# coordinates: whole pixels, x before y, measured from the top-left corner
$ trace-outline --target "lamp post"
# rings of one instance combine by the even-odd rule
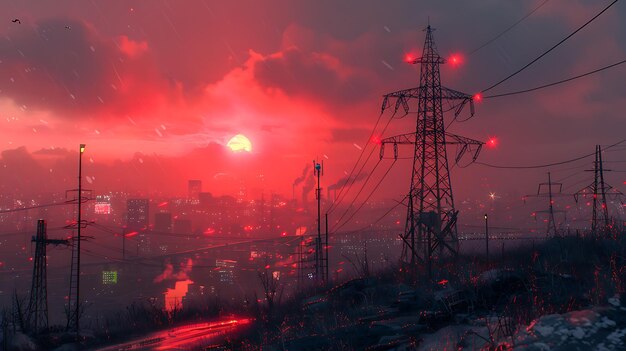
[[[485,224],[485,242],[486,254],[487,262],[489,259],[489,243],[488,224],[488,216],[485,212],[484,216]]]
[[[78,185],[78,198],[77,233],[77,257],[76,294],[76,304],[75,309],[76,309],[75,322],[76,334],[79,338],[79,330],[80,324],[79,325],[80,314],[80,257],[81,235],[82,217],[81,219],[82,209],[82,157],[85,150],[86,144],[80,144],[79,164]]]

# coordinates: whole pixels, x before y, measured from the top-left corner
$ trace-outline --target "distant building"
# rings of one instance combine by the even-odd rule
[[[127,202],[127,229],[130,231],[137,231],[147,229],[149,224],[149,199],[128,199]]]
[[[188,183],[188,199],[196,201],[200,200],[199,199],[199,195],[202,191],[202,181],[200,180],[189,180]]]
[[[199,202],[201,206],[206,207],[214,205],[216,201],[210,192],[200,192],[199,195]]]
[[[235,281],[235,267],[238,261],[223,259],[216,259],[216,263],[219,282],[224,284],[233,285]]]
[[[158,232],[171,233],[172,229],[172,217],[171,213],[167,212],[160,212],[155,214],[154,223],[154,231]]]
[[[175,219],[173,225],[173,231],[176,233],[188,234],[192,232],[192,224],[191,220],[187,219]]]
[[[111,212],[111,200],[110,196],[106,195],[97,195],[95,200],[94,209],[95,214],[102,215],[109,215]]]

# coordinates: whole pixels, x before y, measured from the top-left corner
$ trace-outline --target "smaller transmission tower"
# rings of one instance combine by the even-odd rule
[[[596,145],[594,169],[585,171],[594,172],[594,179],[593,183],[574,194],[574,198],[577,203],[580,195],[585,196],[590,193],[592,194],[592,210],[591,233],[594,237],[605,236],[610,236],[613,228],[608,212],[607,199],[608,196],[624,196],[621,192],[615,190],[613,193],[607,194],[607,192],[613,189],[610,185],[606,184],[604,180],[604,172],[609,170],[604,169],[602,158],[602,150],[600,145]]]
[[[528,195],[524,197],[547,197],[549,201],[548,204],[548,210],[536,211],[536,213],[547,213],[548,217],[547,221],[548,223],[546,232],[548,236],[558,236],[558,233],[555,218],[555,213],[562,213],[565,215],[565,210],[554,210],[554,197],[558,196],[562,196],[562,183],[558,183],[552,182],[551,178],[551,174],[552,173],[548,172],[548,183],[539,183],[537,194],[533,195]]]
[[[59,245],[68,245],[68,240],[52,239],[47,239],[46,222],[41,218],[37,223],[37,233],[32,239],[36,246],[35,252],[32,281],[28,308],[27,323],[29,327],[35,334],[47,331],[48,327],[48,311],[47,288],[47,272],[46,268],[47,264],[46,247],[48,244]]]

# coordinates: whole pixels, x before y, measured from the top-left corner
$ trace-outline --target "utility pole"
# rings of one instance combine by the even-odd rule
[[[30,295],[29,303],[27,311],[27,324],[34,334],[48,331],[48,310],[47,287],[47,261],[46,248],[48,244],[59,245],[69,245],[68,240],[52,239],[47,238],[46,224],[45,220],[41,219],[37,221],[37,235],[32,237],[32,241],[36,245],[35,252],[32,281]]]
[[[486,258],[488,262],[489,260],[489,241],[488,222],[488,216],[485,212],[484,216],[485,224],[485,240]]]
[[[125,262],[126,258],[126,252],[125,248],[126,236],[126,228],[123,228],[122,233],[122,258]]]
[[[426,34],[422,57],[408,61],[413,64],[420,64],[420,87],[397,91],[383,96],[382,113],[393,105],[393,115],[402,107],[405,114],[416,113],[416,128],[412,132],[387,138],[382,140],[380,154],[383,159],[385,145],[393,144],[394,158],[398,158],[398,145],[405,144],[413,147],[413,164],[408,199],[406,220],[404,233],[399,236],[404,240],[401,261],[409,266],[412,272],[416,272],[416,265],[426,266],[432,280],[432,262],[435,257],[458,255],[457,218],[458,212],[455,208],[446,146],[453,144],[459,147],[455,163],[467,152],[471,153],[474,161],[477,157],[483,144],[479,141],[449,133],[445,131],[443,100],[447,104],[446,111],[453,110],[456,118],[469,102],[470,108],[470,117],[474,115],[474,97],[442,86],[440,76],[440,65],[446,61],[438,54],[433,37],[433,30],[429,24],[425,30]],[[412,104],[417,99],[417,105]]]
[[[313,166],[314,176],[317,177],[317,189],[316,187],[315,192],[317,203],[317,236],[315,242],[315,273],[317,282],[323,284],[327,281],[325,264],[324,251],[322,247],[321,217],[321,178],[323,175],[323,160],[321,164],[317,161],[313,161]]]
[[[80,249],[82,239],[81,234],[81,229],[86,227],[87,223],[82,218],[82,204],[90,198],[84,197],[83,193],[87,190],[82,189],[82,158],[86,145],[80,143],[79,153],[78,176],[78,189],[71,190],[66,193],[77,193],[74,200],[77,204],[77,222],[67,227],[77,229],[77,236],[73,238],[70,284],[68,298],[68,314],[66,330],[74,329],[76,335],[76,339],[80,340],[80,318],[81,314],[80,310],[81,306],[80,299]]]
[[[551,178],[551,174],[552,173],[548,172],[548,183],[539,183],[537,194],[535,195],[527,195],[524,197],[547,197],[549,201],[548,204],[548,210],[536,211],[536,213],[547,213],[548,215],[547,235],[555,237],[559,235],[558,234],[555,218],[555,213],[561,213],[565,214],[565,211],[561,210],[555,210],[553,204],[554,206],[554,197],[558,196],[562,196],[562,183],[552,182]],[[547,187],[547,192],[543,192],[541,191]]]
[[[325,275],[327,284],[330,281],[329,270],[329,242],[328,221],[328,213],[326,213],[325,216],[325,265],[326,271]]]

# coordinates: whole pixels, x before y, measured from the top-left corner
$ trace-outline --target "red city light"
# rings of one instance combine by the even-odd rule
[[[135,231],[125,234],[125,237],[132,237],[137,235],[139,233],[136,231]]]

